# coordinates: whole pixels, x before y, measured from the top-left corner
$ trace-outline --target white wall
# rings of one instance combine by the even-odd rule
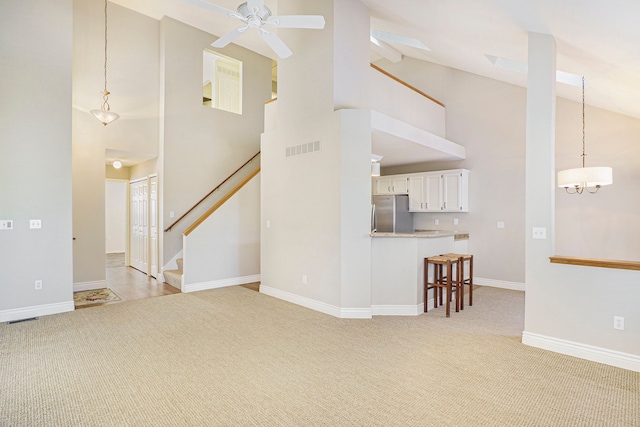
[[[87,0],[74,0],[73,27],[73,203],[74,255],[74,283],[100,282],[105,280],[105,149],[109,149],[152,156],[158,155],[159,69],[159,21],[112,3],[108,4],[109,29],[108,40],[108,89],[111,93],[109,100],[112,110],[120,114],[121,118],[105,127],[90,114],[89,110],[101,107],[104,84],[104,3]]]
[[[14,230],[0,230],[0,321],[13,320],[66,311],[74,310],[72,295],[71,150],[72,21],[73,13],[71,0],[30,0],[0,2],[0,100],[0,219],[14,220]],[[41,219],[42,229],[29,229],[29,219]],[[34,280],[42,280],[42,290],[35,290]]]
[[[470,232],[469,251],[475,255],[474,272],[477,277],[502,281],[501,285],[524,286],[524,141],[526,92],[523,88],[438,65],[405,57],[399,64],[392,64],[385,61],[377,64],[394,75],[444,103],[446,108],[446,138],[466,147],[466,159],[462,161],[421,163],[397,167],[383,168],[382,175],[389,174],[462,168],[469,169],[469,213],[414,213],[414,227],[418,229],[455,229]],[[497,229],[497,220],[505,223],[505,229]],[[453,218],[458,218],[459,226],[453,226]],[[434,224],[435,219],[439,219],[439,225]]]
[[[556,254],[582,257],[640,261],[640,223],[639,219],[640,203],[637,186],[640,181],[640,119],[622,115],[587,105],[585,114],[587,166],[609,166],[613,168],[613,184],[604,187],[595,194],[569,195],[562,189],[556,189],[555,195],[556,207]],[[556,170],[580,167],[582,142],[581,104],[559,98],[557,102],[556,159]],[[585,95],[588,101],[589,91],[587,87]]]
[[[187,290],[198,290],[259,281],[260,268],[260,176],[259,173],[190,234],[184,238],[184,282]]]
[[[406,58],[398,64],[380,63],[383,68],[444,103],[447,114],[447,137],[466,147],[466,161],[417,164],[382,170],[386,174],[465,167],[470,170],[470,212],[466,214],[414,214],[414,225],[418,228],[455,228],[452,223],[454,217],[460,218],[458,229],[470,231],[469,252],[475,255],[475,276],[517,284],[525,282],[525,242],[532,231],[525,226],[525,167],[526,89],[440,66]],[[587,164],[614,166],[614,184],[603,188],[595,195],[568,196],[550,182],[557,170],[578,166],[581,144],[581,107],[579,103],[558,98],[556,105],[555,166],[542,173],[546,181],[543,197],[555,199],[555,253],[572,256],[639,260],[637,234],[640,227],[636,212],[640,211],[640,198],[632,196],[640,168],[639,120],[588,106],[586,112]],[[601,348],[610,356],[610,350],[636,355],[640,354],[639,321],[635,302],[639,300],[639,272],[549,264],[548,257],[554,253],[548,248],[527,261],[532,277],[526,280],[527,301],[525,334],[531,343],[588,358]],[[625,332],[612,329],[614,315],[625,317]],[[496,221],[505,221],[505,229],[496,229]],[[551,160],[548,156],[540,160],[549,166]],[[432,224],[435,217],[441,221],[439,227]],[[538,168],[527,160],[528,168]]]
[[[640,271],[634,271],[550,264],[548,257],[554,254],[554,227],[562,226],[559,221],[554,221],[556,193],[555,180],[555,149],[554,145],[555,121],[555,43],[551,37],[537,34],[529,34],[529,94],[527,108],[527,149],[526,168],[527,172],[526,211],[527,235],[533,227],[546,227],[550,237],[546,240],[534,240],[528,235],[526,239],[526,286],[524,343],[633,370],[640,371],[640,311],[637,306],[640,296]],[[625,317],[625,331],[613,330],[613,316]],[[612,209],[611,216],[617,212]]]
[[[397,65],[382,61],[378,65],[444,103],[446,107],[446,137],[466,147],[467,159],[459,162],[424,163],[383,169],[383,174],[462,168],[470,169],[470,212],[462,214],[414,214],[414,227],[424,229],[457,229],[470,232],[469,249],[476,257],[475,269],[478,277],[519,284],[524,283],[525,202],[524,197],[526,89],[442,66],[406,58]],[[603,188],[595,195],[570,196],[560,189],[555,189],[556,207],[556,254],[595,258],[640,260],[640,221],[636,220],[640,207],[640,198],[630,196],[636,183],[640,180],[640,120],[586,105],[586,126],[587,166],[614,166],[614,184]],[[581,103],[558,98],[556,110],[556,170],[579,166],[581,149]],[[505,229],[496,229],[496,221],[505,221]],[[453,218],[459,218],[459,226],[453,226]],[[433,224],[436,217],[441,224]]]
[[[123,181],[107,180],[105,186],[105,253],[124,253],[127,247],[126,237],[127,223],[127,214],[128,194],[127,196],[128,181]]]
[[[367,104],[368,48],[368,12],[359,1],[322,2],[290,0],[279,2],[279,13],[290,14],[312,13],[324,15],[327,25],[323,31],[298,31],[282,32],[281,36],[294,52],[293,56],[279,63],[279,83],[277,129],[267,130],[262,136],[262,211],[261,292],[272,290],[274,294],[338,316],[353,317],[370,315],[370,262],[371,250],[369,232],[370,196],[370,156],[371,152],[370,113],[364,110],[333,110],[342,106],[362,106]],[[285,158],[286,147],[320,140],[321,151]],[[333,49],[340,42],[342,47]]]
[[[161,119],[161,155],[158,163],[161,168],[160,184],[162,193],[162,205],[161,218],[163,228],[168,227],[174,219],[169,218],[169,211],[175,211],[176,219],[245,162],[258,152],[264,120],[264,102],[271,100],[271,60],[231,43],[219,52],[243,62],[243,114],[239,115],[202,105],[202,53],[204,48],[213,49],[210,45],[216,37],[165,16],[161,21],[162,77],[161,95],[163,106],[163,115]],[[163,264],[182,250],[182,232],[191,222],[185,221],[168,233],[164,233],[163,252]]]

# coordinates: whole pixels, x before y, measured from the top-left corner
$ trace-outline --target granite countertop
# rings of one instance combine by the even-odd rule
[[[461,240],[469,238],[469,233],[460,231],[448,230],[416,230],[412,233],[404,233],[382,232],[372,232],[370,237],[380,237],[403,238],[429,238],[448,237],[453,236],[455,240]]]

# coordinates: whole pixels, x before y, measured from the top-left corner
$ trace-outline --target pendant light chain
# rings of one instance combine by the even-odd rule
[[[586,77],[582,76],[582,157],[582,166],[584,169],[585,165],[585,156],[586,158],[585,149],[585,78]]]
[[[107,34],[107,0],[105,0],[104,13],[104,54],[105,58],[104,63],[104,92],[107,93],[107,39],[108,41]]]
[[[104,126],[119,118],[118,114],[110,111],[110,106],[108,100],[110,93],[107,89],[107,64],[108,42],[108,16],[107,14],[108,0],[105,0],[104,5],[104,80],[103,101],[101,109],[91,110],[90,111],[96,118],[102,122]]]

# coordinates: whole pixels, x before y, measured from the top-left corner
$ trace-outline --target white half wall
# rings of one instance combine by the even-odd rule
[[[184,237],[184,276],[183,283],[186,290],[199,290],[259,281],[260,267],[260,175],[258,174],[234,195],[189,235]]]

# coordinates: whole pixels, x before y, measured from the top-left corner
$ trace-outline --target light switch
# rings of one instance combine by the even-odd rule
[[[439,219],[435,219],[434,221],[434,225],[439,225]]]
[[[544,227],[533,227],[532,230],[532,238],[535,239],[546,239],[546,228]]]
[[[458,225],[459,223],[459,222],[458,218],[454,218],[453,221],[453,225]]]
[[[266,220],[266,228],[270,228],[270,220]]]
[[[500,229],[504,229],[505,227],[505,223],[502,221],[498,221],[497,224],[497,228]]]
[[[0,220],[0,230],[9,230],[13,229],[13,221],[11,220]]]
[[[175,217],[175,213],[174,211],[170,211],[169,216],[170,218],[174,218]]]

